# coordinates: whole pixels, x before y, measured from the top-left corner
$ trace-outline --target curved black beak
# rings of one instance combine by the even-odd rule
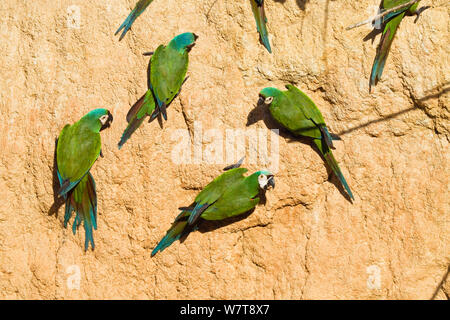
[[[264,97],[260,95],[258,101],[257,105],[259,106],[263,104],[264,104],[265,98]]]
[[[194,39],[194,43],[193,43],[188,46],[187,47],[186,49],[189,53],[194,46],[195,46],[196,42],[195,42],[198,38],[198,36],[197,35],[193,33]]]
[[[113,122],[113,116],[108,110],[108,118],[105,124],[103,125],[102,126],[100,130],[101,131],[110,127],[112,122]]]
[[[275,176],[271,175],[269,177],[268,175],[268,180],[267,184],[265,188],[267,190],[270,185],[274,190],[275,186],[275,182],[274,177]]]

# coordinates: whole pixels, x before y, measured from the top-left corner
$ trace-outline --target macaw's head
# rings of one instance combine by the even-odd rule
[[[112,115],[107,109],[99,108],[91,111],[85,115],[82,119],[91,129],[98,132],[110,127],[113,120],[113,116]]]
[[[278,89],[271,87],[269,87],[262,89],[259,94],[258,106],[263,104],[269,106],[275,101],[275,102],[280,98],[283,93]]]
[[[265,190],[266,190],[270,187],[275,188],[275,186],[274,175],[268,171],[262,170],[255,173],[255,174],[257,177],[257,179],[260,189]]]
[[[189,52],[195,44],[195,40],[199,37],[193,33],[183,33],[179,35],[178,35],[173,39],[171,41],[168,46],[172,46],[176,49],[180,51],[184,51],[185,50]]]

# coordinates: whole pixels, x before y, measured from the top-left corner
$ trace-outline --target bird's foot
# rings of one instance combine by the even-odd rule
[[[421,13],[430,8],[432,7],[430,6],[424,6],[415,11],[414,15],[416,15],[416,17],[414,21],[415,24],[417,22],[419,18]]]

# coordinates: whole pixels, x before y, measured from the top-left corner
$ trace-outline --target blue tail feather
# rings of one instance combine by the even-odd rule
[[[118,29],[115,33],[116,36],[123,28],[123,31],[120,37],[119,36],[119,41],[120,41],[124,38],[126,34],[129,30],[136,19],[137,19],[138,15],[136,15],[136,9],[134,9],[129,15],[126,19]]]
[[[131,27],[135,21],[145,10],[152,1],[153,0],[148,0],[146,1],[140,0],[122,24],[118,29],[115,34],[116,36],[123,28],[123,31],[118,41],[122,40]]]
[[[378,65],[380,60],[376,58],[373,65],[372,69],[370,82],[370,86],[375,85],[376,85],[376,79],[380,76],[378,72]]]
[[[352,200],[354,200],[354,197],[350,188],[346,181],[346,180],[343,175],[341,171],[339,170],[336,174],[341,183],[344,187],[347,192]]]
[[[95,247],[93,236],[93,234],[92,223],[85,218],[84,220],[85,238],[85,251],[87,251],[89,246],[89,241],[91,244],[93,250]]]
[[[87,250],[90,242],[93,249],[94,249],[93,229],[97,230],[97,201],[95,189],[95,182],[91,174],[89,172],[81,182],[76,186],[74,190],[67,194],[64,221],[64,227],[66,227],[71,217],[73,211],[75,211],[75,218],[73,222],[72,229],[74,236],[79,226],[83,220],[85,232],[85,250]]]
[[[326,159],[331,168],[348,194],[353,201],[354,197],[350,188],[339,167],[330,150],[325,156]]]
[[[58,192],[59,195],[65,197],[66,197],[68,192],[69,192],[78,184],[80,180],[78,180],[71,182],[68,180],[66,180],[61,183],[60,181],[61,186],[60,190]]]
[[[187,225],[187,221],[175,221],[172,225],[172,226],[165,235],[152,252],[150,256],[154,256],[158,251],[162,251],[166,248],[170,246],[175,241],[180,239],[182,235],[186,233],[185,229]]]
[[[91,221],[93,222],[93,226],[96,231],[97,229],[97,203],[96,188],[96,184],[94,179],[90,173],[88,174],[90,175],[92,184],[91,185],[93,192],[94,196],[92,197],[95,199],[91,199],[90,197],[90,207]]]
[[[70,219],[71,218],[73,209],[70,202],[70,198],[68,198],[66,199],[65,208],[64,223],[64,227],[67,228],[67,224]]]
[[[261,42],[268,51],[269,53],[273,53],[272,52],[270,44],[268,37],[268,33],[266,24],[267,22],[267,18],[265,14],[264,5],[263,1],[255,1],[255,2],[252,6],[253,13],[256,21],[257,30],[259,33]]]
[[[383,58],[381,61],[381,63],[378,70],[377,77],[379,79],[381,78],[387,59]]]
[[[333,155],[332,151],[331,151],[323,140],[324,139],[314,139],[314,142],[323,156],[326,162],[330,168],[337,177],[351,199],[354,200],[354,197],[348,184],[342,173],[340,168],[336,160]]]
[[[333,142],[333,140],[337,140],[336,139],[335,137],[334,139],[328,130],[328,128],[324,125],[319,127],[323,130],[320,131],[322,131],[324,135],[324,139],[329,148],[330,148],[334,149]]]
[[[272,53],[271,47],[270,44],[268,37],[268,35],[266,34],[261,34],[261,40],[263,43],[263,44],[270,54],[271,53]]]
[[[371,88],[376,85],[381,78],[387,58],[388,57],[391,45],[399,25],[405,14],[406,9],[391,15],[389,22],[386,23],[376,54],[374,61],[370,78],[369,87],[369,92],[371,92]]]
[[[79,217],[77,213],[75,216],[75,217],[72,227],[72,231],[74,235],[76,234],[76,230],[79,224]]]
[[[188,224],[191,225],[195,222],[200,215],[206,210],[209,205],[208,203],[201,204],[197,203],[196,204],[189,216],[188,220]]]
[[[400,9],[402,10],[392,12],[382,17],[381,23],[383,24],[385,23],[394,17],[402,13],[408,9],[409,8],[407,8]],[[382,10],[380,13],[381,15],[381,13],[386,10]]]
[[[90,220],[92,223],[92,227],[95,229],[93,230],[97,230],[97,227],[96,214],[93,209],[90,209],[89,216],[90,214]]]
[[[168,247],[174,242],[178,240],[181,236],[181,234],[176,235],[175,237],[171,237],[169,234],[163,237],[163,238],[154,250],[152,251],[151,256],[154,256],[158,251],[162,251],[161,252]]]

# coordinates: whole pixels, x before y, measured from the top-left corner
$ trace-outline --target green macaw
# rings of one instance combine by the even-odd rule
[[[181,212],[176,218],[171,227],[150,255],[154,256],[158,251],[162,251],[169,246],[175,241],[195,230],[200,219],[209,220],[221,220],[242,214],[251,210],[260,202],[259,192],[267,190],[269,186],[275,187],[274,177],[270,172],[262,170],[256,172],[249,176],[245,177],[244,175],[248,170],[244,168],[239,168],[240,163],[227,168],[228,170],[216,178],[203,189],[197,196],[193,204],[189,207],[184,207],[180,208]]]
[[[87,250],[90,242],[93,249],[95,248],[93,237],[93,232],[92,228],[97,229],[97,200],[95,182],[93,177],[89,171],[99,155],[102,155],[101,148],[101,144],[100,131],[110,126],[113,118],[110,112],[105,109],[94,109],[81,118],[81,119],[72,125],[67,124],[62,130],[57,141],[57,148],[56,152],[57,164],[57,173],[60,185],[58,195],[63,196],[65,200],[65,205],[64,228],[67,224],[71,217],[73,211],[77,212],[72,229],[75,235],[76,229],[80,224],[83,219],[84,223],[85,235],[85,250]]]
[[[272,117],[281,125],[295,135],[309,137],[313,139],[313,141],[331,169],[338,178],[352,200],[354,200],[353,195],[330,149],[334,149],[333,140],[340,140],[339,137],[329,132],[321,113],[312,100],[304,93],[292,85],[286,85],[287,91],[282,91],[278,89],[270,87],[261,90],[259,94],[260,98],[258,105],[263,104],[268,105]]]
[[[381,22],[384,24],[384,28],[374,61],[371,73],[369,85],[369,92],[371,92],[373,86],[377,84],[382,75],[386,60],[388,56],[392,42],[400,23],[406,14],[418,14],[417,8],[420,1],[410,6],[395,11],[383,17]],[[384,0],[381,9],[387,10],[409,2],[411,0]]]
[[[150,4],[153,0],[139,0],[135,6],[134,8],[126,19],[118,29],[115,34],[116,36],[123,28],[123,31],[119,39],[119,41],[123,39],[126,34],[131,27],[134,22],[145,10]]]
[[[258,31],[260,35],[260,39],[262,43],[268,51],[270,53],[272,53],[270,43],[268,37],[268,33],[266,25],[267,21],[267,18],[265,14],[264,4],[264,0],[251,0],[251,4],[254,17],[256,22],[257,30]]]
[[[160,45],[155,52],[146,53],[143,55],[152,55],[149,65],[149,89],[132,107],[129,111],[126,118],[129,124],[125,130],[118,144],[119,150],[141,124],[148,114],[151,121],[161,113],[165,120],[167,120],[166,108],[179,94],[182,86],[185,81],[189,62],[189,53],[198,37],[193,33],[183,33],[171,40],[167,46]]]

